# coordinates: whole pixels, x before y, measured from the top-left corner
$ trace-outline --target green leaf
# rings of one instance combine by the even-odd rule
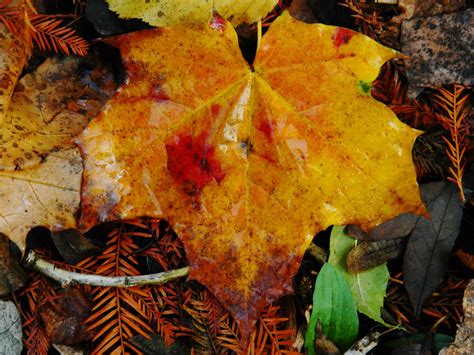
[[[367,271],[355,274],[348,273],[346,262],[346,257],[351,248],[357,245],[357,240],[351,238],[345,234],[342,227],[334,226],[331,234],[330,247],[330,254],[328,262],[336,267],[342,273],[350,288],[357,307],[358,311],[366,315],[374,320],[383,324],[387,325],[381,317],[380,312],[384,299],[389,276],[388,270],[386,264],[381,265]]]
[[[348,285],[340,271],[331,264],[326,263],[322,268],[317,278],[313,298],[313,311],[311,315],[309,326],[306,334],[305,345],[309,355],[315,354],[315,341],[317,324],[319,319],[323,332],[327,338],[335,344],[343,351],[349,348],[357,338],[358,332],[358,317],[355,303]]]

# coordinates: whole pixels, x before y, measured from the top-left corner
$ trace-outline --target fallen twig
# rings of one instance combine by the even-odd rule
[[[62,287],[66,287],[78,284],[106,287],[128,287],[148,285],[161,285],[171,281],[189,275],[189,267],[185,267],[178,269],[152,274],[136,276],[126,276],[112,277],[89,274],[85,274],[74,272],[64,270],[38,256],[34,251],[29,251],[25,258],[24,265],[29,268],[33,269],[50,278],[60,283]]]

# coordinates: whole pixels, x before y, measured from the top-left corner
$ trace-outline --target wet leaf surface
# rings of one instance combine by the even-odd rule
[[[110,40],[120,48],[127,72],[128,79],[104,110],[89,126],[78,140],[85,162],[82,198],[81,228],[86,230],[101,222],[143,216],[166,218],[184,242],[191,269],[190,277],[206,285],[236,317],[244,334],[249,335],[259,313],[265,305],[292,290],[291,278],[296,272],[303,254],[315,233],[333,224],[359,224],[365,231],[404,212],[423,213],[411,157],[411,149],[418,132],[401,123],[389,109],[371,98],[367,91],[383,62],[395,56],[394,52],[355,32],[328,26],[302,24],[284,13],[271,27],[264,37],[252,68],[242,59],[234,30],[229,24],[217,19],[204,28],[174,27],[134,33]]]

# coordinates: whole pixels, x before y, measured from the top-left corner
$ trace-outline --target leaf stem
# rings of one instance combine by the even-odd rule
[[[259,51],[261,42],[262,34],[262,22],[260,19],[257,24],[257,52]]]

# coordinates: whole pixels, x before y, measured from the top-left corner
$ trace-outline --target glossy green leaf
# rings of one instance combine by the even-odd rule
[[[337,345],[343,351],[350,347],[357,338],[359,324],[356,306],[349,287],[341,272],[333,265],[326,263],[322,268],[317,278],[313,298],[313,310],[311,316],[310,323],[306,335],[305,344],[308,354],[315,354],[316,328],[319,320],[321,324],[323,332],[327,338]]]
[[[343,227],[335,226],[332,231],[330,245],[330,256],[328,262],[336,267],[342,273],[350,288],[356,304],[358,311],[366,315],[376,321],[385,324],[380,315],[380,310],[383,305],[385,294],[389,276],[388,270],[386,264],[381,265],[367,271],[355,274],[347,272],[346,257],[351,248],[357,245],[357,241],[344,234]]]

